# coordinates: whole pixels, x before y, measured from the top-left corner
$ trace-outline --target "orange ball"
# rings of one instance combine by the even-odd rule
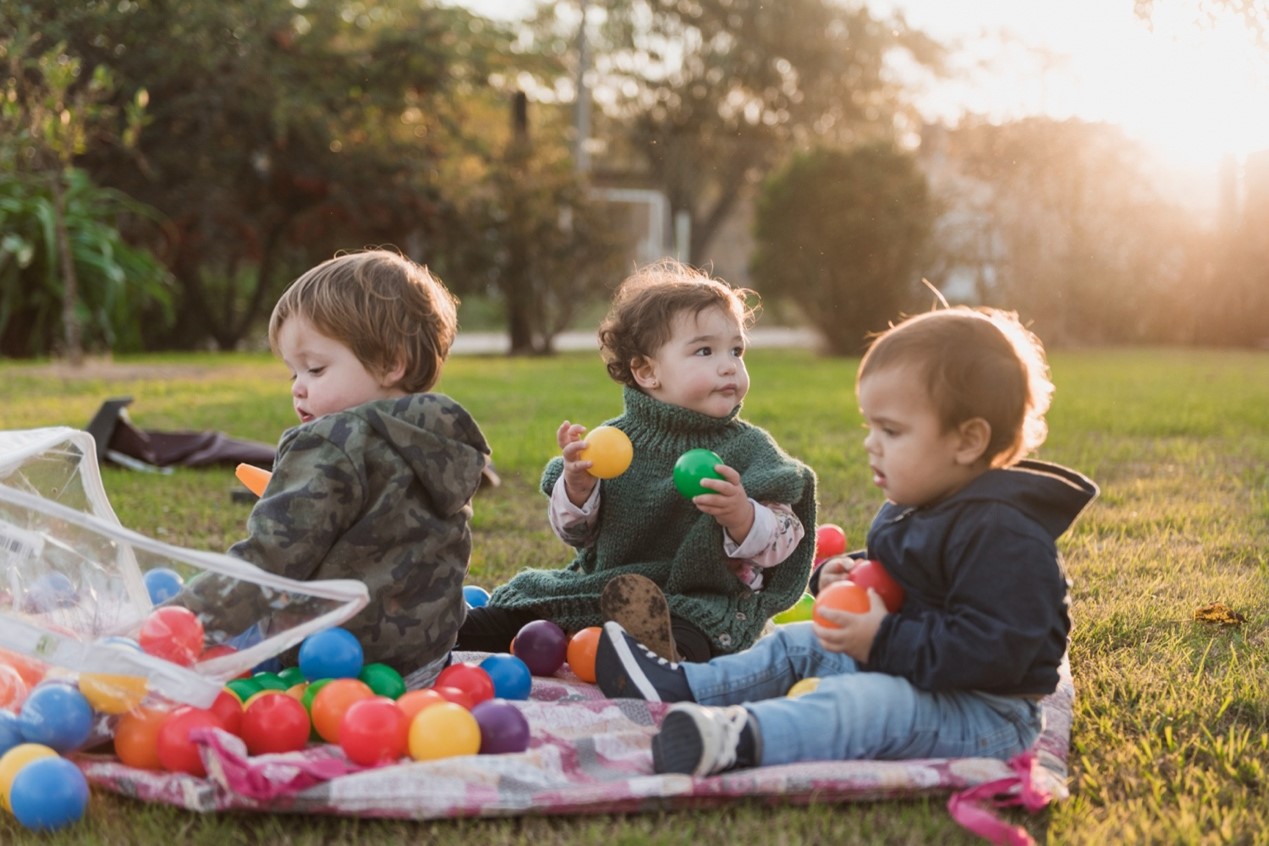
[[[408,720],[412,720],[416,714],[429,706],[449,701],[433,689],[422,689],[409,691],[397,698],[396,702],[398,706],[406,716]]]
[[[597,646],[602,629],[597,626],[591,626],[578,631],[569,640],[566,655],[566,660],[571,670],[584,682],[592,683],[596,681],[595,663]]]
[[[849,581],[838,581],[829,585],[821,591],[816,598],[813,610],[813,621],[821,625],[832,628],[838,628],[837,624],[829,621],[822,616],[821,609],[827,608],[854,613],[863,613],[869,610],[870,604],[866,589]]]
[[[157,751],[157,740],[159,732],[168,716],[168,711],[160,709],[140,707],[123,714],[116,725],[114,733],[114,743],[115,753],[122,763],[133,768],[151,770],[163,770]]]
[[[311,708],[312,725],[322,739],[330,743],[338,743],[340,725],[344,715],[353,703],[375,696],[374,692],[366,683],[354,678],[337,678],[330,681],[317,692],[312,701]]]

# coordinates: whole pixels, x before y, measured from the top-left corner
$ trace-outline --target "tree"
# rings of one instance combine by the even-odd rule
[[[1005,124],[968,120],[925,154],[927,160],[946,162],[932,178],[947,210],[940,223],[941,242],[960,245],[947,270],[970,267],[978,281],[975,299],[1017,309],[1048,342],[1095,341],[1187,340],[1194,335],[1193,311],[1183,307],[1194,284],[1196,227],[1192,218],[1160,196],[1146,154],[1117,127],[1071,119],[1030,118]]]
[[[923,250],[930,231],[934,211],[925,179],[913,157],[884,144],[865,145],[849,152],[818,150],[796,156],[788,166],[770,178],[759,199],[755,227],[758,245],[751,269],[756,282],[797,302],[809,320],[824,336],[833,354],[856,355],[862,351],[867,333],[882,329],[915,301]]]
[[[940,48],[899,21],[875,20],[866,9],[823,0],[704,0],[687,4],[673,0],[619,0],[604,4],[606,12],[586,35],[595,59],[591,86],[602,118],[614,125],[604,133],[611,149],[600,166],[619,170],[640,169],[668,196],[673,212],[688,212],[691,222],[691,262],[706,263],[712,238],[746,193],[794,150],[813,144],[847,146],[871,139],[890,139],[902,101],[899,90],[883,71],[889,50],[906,51],[919,62],[937,64]],[[554,4],[539,22],[539,37],[564,50],[561,28],[576,25],[576,15],[566,15],[565,4]]]
[[[80,62],[59,43],[37,53],[39,38],[20,24],[0,40],[0,51],[8,60],[8,79],[0,115],[0,158],[0,221],[6,234],[0,244],[0,334],[0,352],[11,355],[44,355],[59,345],[73,367],[81,365],[86,341],[113,350],[122,339],[125,349],[135,341],[124,307],[143,308],[152,303],[168,305],[167,275],[152,257],[127,245],[112,223],[127,217],[153,221],[149,210],[120,193],[101,189],[73,165],[93,133],[109,133],[116,109],[107,103],[114,89],[109,68],[101,64],[85,79]],[[125,147],[135,142],[144,107],[145,93],[142,89],[127,107],[122,142]],[[51,324],[60,322],[60,345]]]
[[[484,87],[493,69],[508,64],[510,34],[461,10],[396,0],[365,4],[343,0],[310,0],[302,5],[268,0],[138,0],[128,3],[86,0],[27,8],[35,27],[63,39],[88,68],[110,65],[125,97],[145,87],[150,91],[149,125],[135,151],[105,144],[88,150],[82,162],[99,180],[159,209],[169,220],[163,241],[152,242],[179,281],[178,319],[171,332],[150,339],[157,346],[192,346],[211,340],[220,348],[234,347],[259,321],[283,285],[298,272],[339,250],[387,243],[431,264],[445,251],[445,161],[459,161],[481,142],[464,123],[460,104]]]

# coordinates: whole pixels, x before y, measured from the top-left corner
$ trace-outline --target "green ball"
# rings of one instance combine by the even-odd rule
[[[721,475],[714,470],[715,465],[724,463],[721,457],[713,451],[702,448],[696,448],[683,453],[676,462],[673,471],[673,482],[680,494],[689,499],[699,495],[714,492],[700,484],[703,479],[723,479]]]
[[[372,663],[364,666],[358,678],[365,683],[378,695],[387,697],[394,700],[400,697],[406,691],[406,685],[401,675],[394,668],[382,663]]]
[[[277,674],[269,672],[262,672],[252,675],[251,679],[259,684],[262,689],[285,691],[291,686]]]
[[[290,666],[278,671],[277,676],[286,683],[288,688],[306,681],[302,671],[298,666]]]
[[[245,703],[251,696],[265,689],[263,685],[257,680],[253,678],[236,678],[230,680],[224,684],[224,687],[230,690],[240,701]]]

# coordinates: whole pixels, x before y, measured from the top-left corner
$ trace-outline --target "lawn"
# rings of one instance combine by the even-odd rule
[[[1049,843],[1269,843],[1269,517],[1269,354],[1239,351],[1121,349],[1055,352],[1051,363],[1058,390],[1042,457],[1080,469],[1101,483],[1103,495],[1062,542],[1072,582],[1072,665],[1076,688],[1069,799],[1033,817],[1010,816]],[[635,815],[414,823],[279,815],[201,815],[97,792],[85,822],[55,835],[35,835],[0,817],[0,842],[16,844],[233,844],[416,843],[544,846],[557,844],[834,843],[974,843],[947,817],[943,799],[801,807],[750,803],[730,809]],[[564,417],[592,426],[620,412],[620,395],[593,354],[537,359],[462,357],[451,361],[440,389],[462,401],[485,428],[503,484],[476,497],[471,581],[492,587],[526,565],[565,564],[568,552],[547,529],[538,475],[554,449],[554,429]],[[107,396],[133,395],[132,419],[141,428],[218,430],[234,436],[272,442],[292,422],[285,369],[263,355],[145,357],[92,366],[77,374],[45,364],[0,363],[0,429],[84,424]],[[750,361],[754,385],[744,413],[818,471],[821,520],[841,523],[853,544],[861,544],[879,500],[869,480],[853,393],[855,361],[822,359],[806,351],[755,350]],[[106,468],[104,484],[123,524],[142,533],[192,548],[222,550],[239,537],[249,508],[229,496],[237,485],[229,469],[182,470],[160,475]],[[1241,625],[1224,627],[1194,620],[1194,610],[1219,601],[1247,618]]]

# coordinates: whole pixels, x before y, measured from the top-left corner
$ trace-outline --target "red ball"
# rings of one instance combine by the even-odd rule
[[[492,678],[487,671],[474,664],[456,663],[445,668],[438,675],[432,687],[452,687],[468,692],[473,705],[493,698],[495,694],[495,686]]]
[[[209,707],[211,711],[219,717],[225,730],[235,735],[241,736],[241,730],[244,705],[230,690],[223,688]]]
[[[894,613],[899,610],[905,600],[905,591],[888,573],[878,560],[865,560],[857,564],[849,571],[849,580],[862,587],[874,589],[883,601],[888,612]]]
[[[846,552],[847,538],[845,533],[841,526],[831,523],[818,524],[816,531],[816,537],[814,557],[816,564],[826,558],[842,555]]]
[[[194,613],[185,608],[177,606],[164,606],[155,609],[143,623],[138,635],[138,642],[144,652],[183,666],[192,666],[203,652],[204,644],[204,626]]]
[[[458,705],[469,711],[473,709],[477,703],[473,699],[471,693],[467,690],[449,686],[442,685],[430,689],[443,699],[448,702]]]
[[[371,698],[375,695],[369,686],[358,679],[350,678],[336,678],[325,684],[312,699],[310,710],[312,725],[321,738],[330,743],[339,743],[339,732],[343,717],[348,709],[356,702]]]
[[[813,608],[813,621],[821,625],[832,628],[838,628],[837,624],[829,621],[821,615],[821,609],[828,608],[855,613],[863,613],[869,610],[870,604],[866,589],[849,581],[840,581],[830,584],[818,593]]]
[[[372,698],[359,701],[350,706],[343,716],[339,731],[339,745],[350,760],[363,766],[373,766],[395,762],[405,756],[408,746],[409,720],[403,710],[390,698],[377,696]]]
[[[311,725],[308,713],[300,701],[282,691],[267,691],[252,701],[241,715],[241,735],[251,755],[292,752],[305,749],[310,735]]]
[[[156,739],[156,748],[158,760],[164,769],[174,772],[182,772],[201,777],[206,777],[206,771],[197,746],[190,737],[192,730],[204,728],[224,728],[220,720],[211,710],[187,706],[183,706],[171,712],[159,730]]]
[[[513,654],[523,660],[534,676],[550,676],[560,669],[566,659],[569,640],[562,628],[553,622],[546,620],[536,620],[526,624],[518,632],[513,643]]]

